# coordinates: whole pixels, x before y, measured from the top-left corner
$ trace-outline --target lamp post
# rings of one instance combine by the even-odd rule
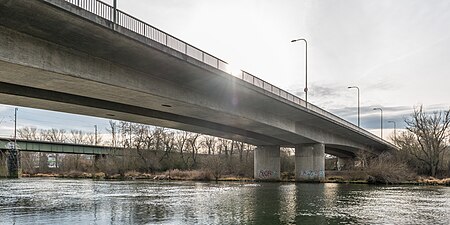
[[[358,127],[360,127],[360,91],[359,87],[355,86],[349,86],[348,89],[352,89],[353,88],[357,89],[358,105]]]
[[[97,145],[97,139],[98,141],[97,134],[97,125],[94,125],[95,135],[94,145]]]
[[[378,107],[379,108],[373,108],[373,110],[380,110],[381,120],[380,119],[381,134],[381,139],[383,139],[383,112],[382,108]]]
[[[304,87],[305,97],[306,107],[308,107],[308,87],[307,83],[308,81],[307,70],[308,72],[307,66],[308,62],[307,64],[307,40],[303,38],[299,38],[301,39],[297,39],[291,40],[291,42],[304,41],[305,43],[305,89]]]
[[[116,29],[117,19],[117,0],[113,0],[113,19],[114,29]]]
[[[17,152],[17,114],[18,108],[15,108],[14,121],[14,151]]]
[[[396,122],[394,121],[388,121],[388,123],[393,123],[394,129],[394,142],[396,139]]]

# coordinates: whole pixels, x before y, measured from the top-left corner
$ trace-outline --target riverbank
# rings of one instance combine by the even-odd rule
[[[204,171],[194,170],[189,171],[173,170],[163,172],[161,173],[140,173],[135,171],[131,171],[123,174],[115,174],[109,175],[102,172],[93,173],[74,171],[60,174],[54,173],[23,174],[22,177],[48,177],[61,178],[84,179],[109,180],[137,180],[141,179],[150,180],[173,180],[196,181],[220,181],[255,182],[257,181],[255,179],[248,177],[242,177],[229,175],[225,175],[217,178],[213,177],[210,173]],[[450,178],[439,179],[431,177],[418,177],[413,180],[408,180],[392,183],[387,183],[377,182],[374,178],[362,176],[355,176],[355,171],[344,173],[338,173],[341,175],[336,175],[336,173],[330,173],[322,183],[337,183],[360,184],[397,184],[420,185],[435,185],[450,186]],[[279,182],[296,182],[293,177],[284,176]]]
[[[66,173],[45,173],[27,174],[23,174],[22,177],[46,177],[61,178],[84,179],[112,180],[137,180],[141,179],[150,180],[175,180],[198,181],[242,181],[249,182],[256,181],[252,178],[233,176],[230,175],[222,176],[216,179],[208,172],[197,170],[185,171],[177,170],[178,169],[159,173],[141,173],[134,171],[130,171],[123,174],[106,174],[102,172],[92,173],[75,171],[71,171]]]

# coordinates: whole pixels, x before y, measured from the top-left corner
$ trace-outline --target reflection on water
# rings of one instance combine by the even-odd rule
[[[221,183],[142,181],[105,181],[30,178],[15,180],[0,180],[0,224],[208,224],[450,224],[450,187],[400,186],[379,186],[336,184],[251,183]]]

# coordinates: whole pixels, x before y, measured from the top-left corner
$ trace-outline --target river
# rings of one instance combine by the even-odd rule
[[[209,224],[446,224],[450,224],[450,187],[430,186],[381,186],[354,184],[262,183],[157,181],[102,181],[40,178],[25,178],[14,180],[0,179],[0,224]]]

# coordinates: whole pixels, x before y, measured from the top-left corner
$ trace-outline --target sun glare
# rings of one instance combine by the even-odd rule
[[[237,64],[229,64],[227,68],[227,72],[231,74],[236,77],[239,77],[239,79],[242,75],[242,70],[239,68],[242,68],[235,65]]]

